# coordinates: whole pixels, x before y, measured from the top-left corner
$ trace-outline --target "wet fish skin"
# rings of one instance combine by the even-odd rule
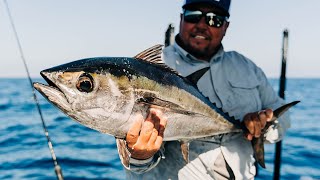
[[[168,123],[164,136],[164,140],[173,140],[192,139],[239,130],[224,117],[230,118],[215,107],[195,88],[184,79],[173,72],[156,64],[133,58],[117,58],[103,57],[101,58],[91,58],[73,62],[62,65],[42,71],[41,74],[48,83],[50,85],[55,88],[37,83],[34,84],[35,88],[47,98],[51,102],[65,113],[80,123],[98,131],[109,134],[119,138],[124,138],[127,131],[131,124],[130,115],[138,111],[151,105],[164,109],[165,113],[171,121]],[[88,93],[79,92],[75,85],[82,74],[89,74],[94,80],[94,88],[92,92]]]
[[[231,132],[241,132],[247,130],[240,122],[229,116],[216,107],[205,97],[187,80],[179,75],[173,70],[161,63],[161,59],[159,55],[161,54],[160,46],[155,46],[139,54],[133,58],[121,57],[105,57],[84,59],[72,62],[44,70],[41,73],[42,77],[47,81],[48,85],[38,83],[34,83],[34,87],[47,99],[67,115],[78,122],[92,129],[124,139],[133,122],[131,116],[136,113],[145,112],[150,106],[161,108],[169,120],[164,133],[164,141],[178,140],[183,141],[188,141],[199,138]],[[256,152],[258,161],[264,161],[263,145],[263,141],[258,141],[252,145]],[[283,109],[282,113],[288,109]]]

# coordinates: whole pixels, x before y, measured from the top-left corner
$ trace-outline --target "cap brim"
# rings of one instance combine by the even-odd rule
[[[182,6],[183,9],[186,9],[191,7],[192,6],[196,4],[204,4],[209,5],[213,7],[218,8],[220,11],[221,9],[221,14],[219,12],[219,15],[223,15],[224,16],[230,17],[230,16],[229,12],[224,9],[220,6],[216,4],[212,3],[204,2],[192,2],[194,3],[189,3]]]

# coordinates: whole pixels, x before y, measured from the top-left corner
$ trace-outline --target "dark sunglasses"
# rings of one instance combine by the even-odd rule
[[[184,21],[188,22],[189,23],[197,23],[202,19],[200,18],[205,17],[205,20],[206,24],[210,26],[210,27],[214,27],[218,28],[222,26],[224,22],[228,20],[228,17],[224,16],[220,16],[215,14],[216,13],[211,12],[203,13],[202,11],[198,10],[189,10],[185,9],[183,13]]]

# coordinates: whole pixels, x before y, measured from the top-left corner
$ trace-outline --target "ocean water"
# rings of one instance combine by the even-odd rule
[[[53,164],[41,123],[32,95],[32,91],[27,79],[0,79],[1,88],[0,89],[0,180],[13,179],[56,179],[53,167]],[[53,143],[55,152],[64,175],[65,179],[125,179],[124,172],[118,156],[114,138],[100,133],[85,127],[71,120],[45,100],[41,95],[37,94],[48,130]],[[288,102],[292,100],[301,100],[301,103],[291,109],[291,114],[292,124],[282,144],[282,152],[281,179],[299,179],[303,180],[320,179],[320,79],[288,79],[287,86],[286,98]],[[272,179],[273,175],[274,149],[274,144],[266,145],[266,163],[267,169],[263,169],[259,168],[259,174],[257,179]],[[278,79],[269,79],[277,92],[278,90]],[[33,81],[41,81],[38,78]]]

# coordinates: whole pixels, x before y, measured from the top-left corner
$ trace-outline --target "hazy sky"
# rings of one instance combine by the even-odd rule
[[[7,0],[17,29],[25,56],[32,76],[36,78],[41,70],[57,65],[82,58],[102,56],[124,56],[131,57],[143,50],[155,44],[164,44],[164,34],[170,22],[174,24],[176,33],[178,33],[179,25],[179,14],[181,10],[182,0],[89,0],[30,0],[26,1],[18,0]],[[282,40],[282,33],[285,28],[289,28],[289,46],[287,72],[289,77],[320,77],[320,58],[318,54],[320,50],[320,9],[320,0],[270,0],[266,1],[248,0],[232,0],[230,24],[226,37],[223,42],[226,51],[235,50],[250,58],[263,69],[268,77],[278,77],[280,73],[280,67]],[[3,0],[0,0],[0,77],[27,77],[23,65],[5,7]]]

